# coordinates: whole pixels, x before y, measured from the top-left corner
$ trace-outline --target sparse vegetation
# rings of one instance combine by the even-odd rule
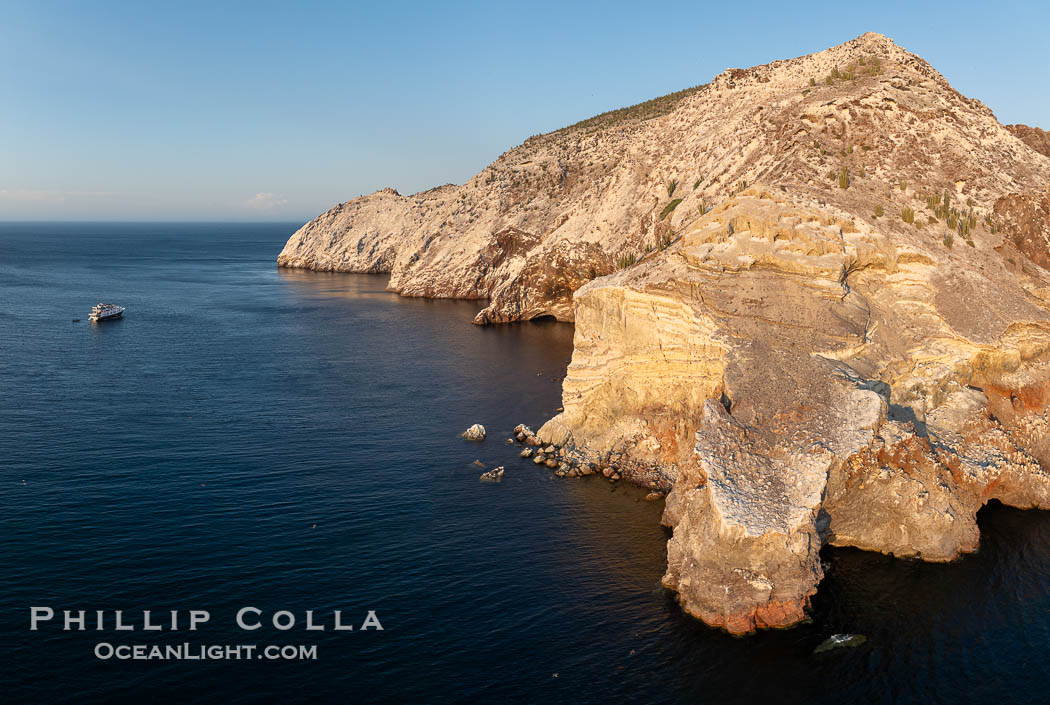
[[[816,79],[811,77],[809,85],[812,87],[812,86],[816,86]]]
[[[837,180],[839,188],[844,190],[849,188],[851,184],[851,178],[847,167],[842,167],[837,176]]]
[[[954,241],[954,236],[950,232],[945,234],[943,239],[943,243],[948,249],[952,248]]]
[[[904,207],[902,211],[902,218],[904,222],[910,224],[914,224],[915,220],[915,215],[914,210],[910,207]]]
[[[693,185],[693,190],[695,190],[699,187],[702,182],[702,179],[698,178],[697,178]]]
[[[545,135],[537,135],[529,139],[535,139],[574,129],[580,129],[591,131],[605,128],[629,121],[644,121],[670,113],[682,99],[705,88],[707,84],[696,86],[678,91],[637,104],[605,112]]]
[[[878,205],[875,207],[874,214],[875,218],[881,218],[884,214],[884,210],[882,205]]]
[[[667,194],[669,198],[673,195],[678,185],[678,180],[674,179],[670,179],[666,183]]]
[[[637,260],[636,256],[633,252],[621,255],[618,261],[619,269],[623,270],[635,264]]]
[[[1001,230],[1001,226],[994,221],[991,214],[986,214],[984,221],[985,225],[989,230],[992,234],[996,234]]]
[[[660,215],[660,220],[664,219],[674,211],[674,210],[683,200],[682,198],[678,198],[671,201],[665,206]]]
[[[936,219],[944,221],[948,228],[957,232],[963,239],[970,240],[970,234],[976,226],[977,222],[972,206],[965,212],[951,206],[952,198],[946,190],[940,197],[933,195],[926,196],[926,205],[933,212]]]
[[[829,75],[825,77],[824,82],[827,85],[832,85],[837,80],[848,80],[852,81],[857,78],[858,68],[858,64],[850,63],[844,71],[840,71],[838,66],[833,67]],[[862,73],[871,76],[881,75],[883,72],[880,60],[876,57],[866,58],[862,56],[858,61]],[[811,85],[815,85],[815,81],[811,78]]]

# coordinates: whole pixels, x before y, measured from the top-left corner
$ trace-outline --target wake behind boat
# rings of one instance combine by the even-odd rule
[[[100,303],[92,308],[89,320],[93,322],[99,322],[109,320],[115,320],[121,318],[125,309],[124,307],[109,303]]]

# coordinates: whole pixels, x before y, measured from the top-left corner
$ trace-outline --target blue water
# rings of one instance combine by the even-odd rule
[[[2,703],[499,702],[777,703],[936,702],[1045,702],[1050,671],[1050,514],[991,507],[981,512],[982,551],[950,565],[931,565],[848,550],[826,550],[827,572],[810,625],[735,639],[686,617],[660,585],[667,534],[659,525],[660,504],[641,501],[643,493],[595,479],[563,480],[519,458],[504,440],[517,422],[540,423],[554,412],[571,347],[572,326],[548,322],[478,329],[469,323],[479,304],[403,299],[385,292],[383,277],[277,271],[274,258],[295,224],[6,224],[0,226],[0,695]],[[95,659],[97,644],[316,644],[316,661],[125,661]],[[197,632],[66,632],[53,623],[29,632],[29,607],[123,611],[141,627],[141,611],[209,609],[212,620]],[[233,613],[249,604],[265,612],[314,610],[327,631],[237,630]],[[813,648],[837,631],[866,634],[866,645],[813,656]],[[100,299],[128,306],[124,321],[89,325],[88,308]],[[356,626],[374,609],[384,630],[332,632],[330,614],[338,608]],[[482,484],[474,460],[508,468],[502,484]],[[457,437],[473,421],[486,424],[490,438],[476,445]]]

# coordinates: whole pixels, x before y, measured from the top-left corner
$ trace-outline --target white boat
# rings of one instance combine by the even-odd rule
[[[113,304],[100,302],[92,308],[89,320],[93,322],[98,322],[108,320],[113,320],[121,318],[126,308]]]

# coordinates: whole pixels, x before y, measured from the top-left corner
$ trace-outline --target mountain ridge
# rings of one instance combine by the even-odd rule
[[[745,69],[728,69],[707,84],[606,113],[530,139],[505,153],[461,186],[445,185],[405,197],[387,189],[336,206],[295,233],[277,259],[281,266],[337,271],[390,272],[390,289],[409,296],[490,299],[490,305],[477,317],[477,323],[504,322],[549,315],[572,321],[571,293],[589,278],[613,272],[622,258],[639,257],[647,247],[656,248],[669,232],[698,217],[697,199],[707,206],[723,201],[742,182],[753,182],[769,175],[726,153],[704,161],[696,150],[715,150],[732,137],[712,128],[710,110],[747,111],[746,101],[724,100],[737,86],[770,80],[770,75],[793,73],[791,90],[844,93],[842,80],[829,87],[823,84],[829,74],[868,53],[908,64],[994,121],[994,116],[984,105],[961,96],[930,66],[880,35],[868,34],[822,52]],[[524,235],[513,255],[502,256],[501,245],[510,231]],[[672,199],[662,192],[676,179],[675,197],[684,197],[664,219],[660,217]],[[631,118],[631,112],[662,101],[662,107],[643,119]],[[682,129],[694,136],[688,145],[675,144]],[[793,118],[806,113],[797,106],[786,105]],[[722,100],[704,101],[705,94],[722,93]],[[748,120],[738,115],[735,124],[743,129]]]

